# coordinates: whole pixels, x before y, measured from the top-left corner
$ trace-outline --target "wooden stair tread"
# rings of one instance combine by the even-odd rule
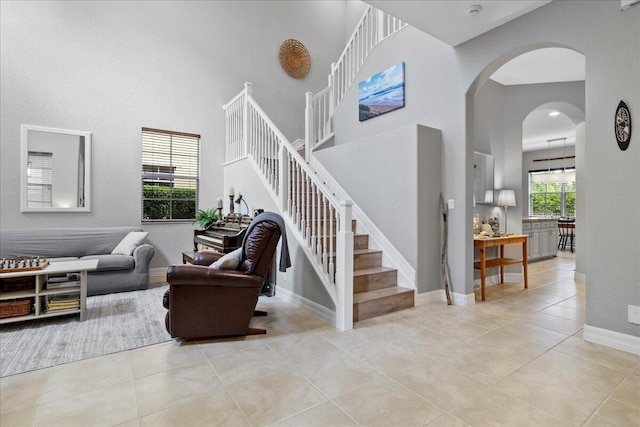
[[[359,269],[354,270],[354,278],[357,277],[369,275],[390,272],[398,270],[397,269],[381,266],[383,267],[375,267]]]
[[[356,255],[373,254],[382,253],[382,251],[381,250],[373,249],[354,249],[354,256]]]
[[[404,293],[413,292],[412,289],[396,286],[387,288],[386,288],[363,292],[355,293],[353,299],[354,304],[361,303],[400,294]]]

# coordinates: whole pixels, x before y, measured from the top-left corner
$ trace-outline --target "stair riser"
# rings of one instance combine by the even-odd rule
[[[354,293],[364,292],[397,286],[397,271],[391,271],[378,273],[374,273],[364,276],[360,276],[354,277],[353,285],[354,287]]]
[[[355,235],[354,238],[354,249],[367,249],[369,246],[369,236],[367,235]]]
[[[414,295],[413,291],[373,300],[354,304],[353,317],[353,321],[360,321],[378,316],[413,307],[414,305]]]
[[[382,266],[382,252],[375,252],[377,253],[357,254],[354,255],[354,270],[361,269],[369,268],[378,267]]]

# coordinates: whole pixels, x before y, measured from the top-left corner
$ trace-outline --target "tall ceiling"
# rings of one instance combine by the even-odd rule
[[[367,3],[386,11],[415,27],[452,46],[456,46],[549,3],[551,0],[528,1],[524,0],[437,0],[421,1],[387,0],[368,0]],[[492,75],[491,79],[503,85],[516,85],[554,82],[585,81],[585,56],[569,49],[557,48],[547,48],[529,52],[519,56],[504,65]],[[543,109],[532,112],[523,125],[523,152],[547,148],[547,139],[567,137],[566,144],[572,146],[575,142],[575,123],[566,115],[548,116],[552,109]]]
[[[456,46],[514,19],[551,2],[551,0],[432,0],[425,1],[405,0],[366,0],[369,4],[386,11],[415,27],[452,46]]]

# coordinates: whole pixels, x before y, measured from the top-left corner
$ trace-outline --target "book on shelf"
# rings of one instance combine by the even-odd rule
[[[76,273],[66,273],[68,274],[61,275],[49,276],[47,280],[48,283],[57,283],[73,281],[80,281],[80,274]]]
[[[81,281],[66,281],[52,282],[48,279],[46,286],[47,289],[57,289],[71,287],[77,287],[81,285]]]
[[[79,295],[75,294],[59,294],[47,299],[46,304],[46,311],[67,310],[76,309],[80,307],[80,300]]]

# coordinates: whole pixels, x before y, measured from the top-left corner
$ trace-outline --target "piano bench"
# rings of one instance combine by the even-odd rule
[[[182,260],[183,264],[188,264],[186,263],[193,264],[193,258],[197,252],[195,251],[185,251],[183,252],[182,253]]]

